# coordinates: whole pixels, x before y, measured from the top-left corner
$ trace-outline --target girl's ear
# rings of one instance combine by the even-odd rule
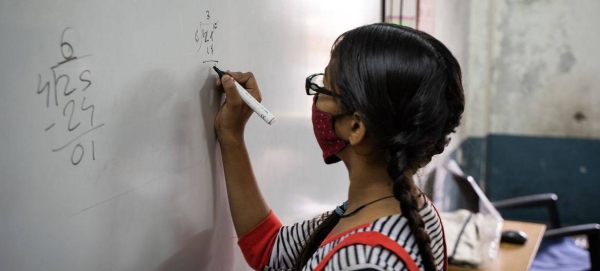
[[[363,142],[365,139],[367,135],[367,130],[358,113],[354,112],[350,117],[349,123],[350,131],[348,140],[351,145],[357,145]]]

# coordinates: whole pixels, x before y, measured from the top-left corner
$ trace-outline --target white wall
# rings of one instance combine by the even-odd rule
[[[570,1],[551,0],[539,1],[486,0],[482,1],[470,1],[467,88],[468,98],[466,124],[467,134],[474,136],[484,136],[488,133],[518,135],[561,136],[587,138],[598,138],[600,134],[600,91],[599,67],[600,55],[596,52],[600,41],[595,28],[600,22],[596,14],[600,9],[600,2],[594,0]]]
[[[322,71],[329,59],[330,45],[339,34],[354,27],[380,21],[379,5],[360,1],[193,1],[183,0],[158,2],[122,1],[0,1],[0,82],[0,219],[0,270],[184,270],[248,270],[238,248],[228,209],[220,161],[212,123],[222,97],[214,88],[216,76],[207,60],[218,60],[220,68],[255,72],[264,96],[263,103],[278,119],[271,127],[255,116],[250,120],[246,135],[256,174],[266,199],[285,223],[309,218],[340,203],[346,196],[347,175],[341,165],[328,167],[323,164],[312,130],[310,115],[311,98],[305,95],[304,82],[307,75]],[[194,34],[201,28],[214,33],[214,38],[200,45]],[[55,86],[53,76],[70,76],[68,91],[77,88],[72,94],[64,95],[65,78]],[[56,68],[54,75],[51,67],[64,60],[66,55],[79,57]],[[61,33],[69,27],[62,40],[73,46],[73,55],[61,41]],[[49,88],[36,95],[37,90],[48,81]],[[88,105],[94,105],[93,118],[90,110]],[[52,151],[66,144],[66,149]],[[206,53],[209,44],[215,49]]]

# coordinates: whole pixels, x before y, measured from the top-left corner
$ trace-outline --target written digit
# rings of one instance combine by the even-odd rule
[[[83,77],[84,73],[88,72],[91,76],[91,71],[89,70],[85,70],[80,74],[79,78],[81,82],[86,82],[88,83],[86,87],[82,90],[82,92],[86,90],[87,88],[91,86],[92,83],[90,79],[84,79]]]
[[[84,150],[83,146],[79,143],[74,147],[72,154],[71,159],[72,164],[74,165],[78,165],[81,161],[84,155]],[[75,159],[75,153],[77,149],[80,149],[80,153],[79,158]]]
[[[67,96],[73,93],[76,89],[76,88],[71,89],[73,90],[67,91],[67,90],[70,80],[69,76],[64,74],[61,75],[57,77],[56,74],[56,72],[53,68],[52,70],[54,78],[54,82],[55,92],[57,91],[58,84],[61,79],[65,77],[66,81],[63,93],[64,93],[64,96]]]
[[[47,107],[49,107],[50,95],[50,86],[49,81],[46,81],[43,87],[41,89],[41,83],[42,77],[41,79],[41,74],[38,74],[39,76],[37,93],[38,95],[44,93],[42,92],[47,91]],[[55,94],[55,99],[57,107],[58,105],[58,101],[56,96]],[[56,94],[56,92],[54,93]]]
[[[91,112],[91,125],[93,128],[93,120],[94,112],[95,108],[94,105],[91,105],[87,107],[84,107],[85,99],[85,97],[83,97],[83,100],[81,105],[81,109],[84,111],[86,111],[90,109],[90,107],[92,111]]]
[[[205,42],[209,42],[208,32],[203,30],[202,31],[203,32],[202,34],[204,41]]]
[[[77,123],[73,128],[71,128],[71,124],[74,113],[75,106],[75,102],[74,100],[70,100],[65,106],[63,110],[63,116],[66,116],[66,110],[69,105],[72,105],[71,109],[71,113],[69,118],[68,127],[67,127],[69,132],[70,132],[76,129],[80,124],[81,123]]]
[[[65,60],[68,60],[73,59],[74,52],[73,48],[70,43],[64,41],[64,35],[67,30],[72,30],[72,28],[68,27],[64,29],[61,35],[61,41],[60,46],[62,55]]]

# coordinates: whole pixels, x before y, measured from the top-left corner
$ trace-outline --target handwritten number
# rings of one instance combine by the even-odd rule
[[[61,45],[60,43],[61,51],[62,55],[64,59],[68,60],[73,59],[74,52],[73,48],[70,43],[64,41],[64,35],[66,31],[71,29],[72,31],[72,28],[68,27],[64,29],[61,36]]]
[[[72,164],[74,165],[78,165],[81,161],[84,155],[84,150],[83,146],[79,143],[74,147],[72,154],[71,159]],[[81,153],[76,162],[75,159],[75,153],[77,149],[78,149],[82,150],[80,151]]]
[[[91,105],[87,107],[84,107],[85,99],[85,97],[83,97],[83,100],[81,105],[81,109],[84,111],[86,111],[90,109],[90,107],[92,111],[91,112],[91,125],[93,128],[93,120],[94,112],[95,108],[94,105]]]
[[[73,90],[67,91],[68,85],[70,81],[70,78],[66,75],[61,75],[61,77],[64,76],[66,76],[67,81],[65,85],[64,94],[64,96],[68,96],[74,92],[75,90],[76,92],[76,88],[71,89]]]
[[[70,78],[68,74],[57,73],[56,68],[66,63],[78,59],[76,58],[73,45],[64,37],[69,30],[74,30],[69,26],[62,31],[60,39],[60,48],[61,54],[64,60],[55,65],[50,68],[53,74],[53,80],[42,81],[42,76],[38,73],[38,85],[36,91],[37,95],[43,95],[46,91],[46,107],[50,107],[51,93],[54,90],[54,98],[56,106],[59,106],[58,97],[58,90],[61,80],[64,85],[63,96],[69,96],[75,92],[77,88],[69,89]],[[60,151],[84,135],[104,125],[103,123],[95,128],[93,122],[95,110],[95,106],[91,104],[86,106],[86,97],[83,97],[81,108],[82,111],[90,111],[90,123],[92,128],[77,137],[62,147],[52,150],[52,152]],[[69,132],[76,130],[81,124],[81,122],[74,123],[73,120],[76,103],[75,99],[70,99],[63,108],[63,116],[66,117],[70,106],[70,110],[67,128]],[[82,160],[85,155],[85,150],[82,144],[80,142],[72,148],[71,161],[73,165],[78,165]],[[86,91],[92,84],[90,70],[83,70],[79,76],[80,81],[86,85],[82,88],[82,92]],[[95,162],[95,143],[92,139],[92,158]],[[47,132],[56,125],[53,123],[44,130]],[[196,41],[200,41],[200,37],[198,37],[198,31],[196,31]]]
[[[41,74],[38,74],[39,81],[38,82],[38,87],[37,94],[39,94],[43,93],[45,89],[49,89],[49,82],[47,81],[42,89],[40,89],[41,81]],[[49,96],[48,99],[49,101]]]
[[[49,107],[50,97],[50,86],[49,81],[46,81],[46,82],[42,88],[40,88],[41,84],[41,74],[39,74],[39,78],[38,85],[37,93],[38,95],[44,93],[42,92],[47,91],[47,107]],[[58,105],[57,97],[55,97],[56,99],[56,104]]]
[[[202,32],[202,36],[204,40],[204,42],[209,42],[208,32],[203,30],[202,29],[203,34]]]
[[[68,86],[70,81],[70,79],[68,75],[62,74],[61,75],[57,77],[56,74],[56,72],[53,68],[52,70],[54,78],[54,83],[55,93],[58,87],[58,84],[63,77],[64,79],[65,77],[66,81],[64,89],[64,95],[67,96],[69,95],[77,89],[75,88],[74,87],[71,91],[67,91]],[[58,106],[58,101],[56,101],[56,105]]]
[[[197,51],[199,52],[202,47],[204,42],[205,43],[214,42],[214,30],[218,28],[218,21],[213,23],[212,24],[213,29],[211,31],[209,36],[209,32],[203,29],[202,28],[203,24],[204,23],[200,22],[200,28],[196,30],[194,38],[195,38],[196,42],[201,44],[200,45]],[[214,48],[212,44],[211,46],[206,48],[206,53],[209,54],[214,54]],[[206,20],[210,20],[211,16],[210,15],[210,11],[206,10]],[[208,22],[203,25],[210,25],[211,23],[212,22]]]
[[[76,127],[71,128],[71,124],[74,112],[75,106],[75,102],[74,100],[70,100],[65,106],[63,110],[63,116],[66,116],[66,110],[69,105],[72,104],[71,112],[68,124],[68,131],[70,132],[76,129],[80,124],[81,123],[78,123],[74,126]]]
[[[91,86],[92,82],[88,79],[86,79],[82,78],[84,73],[86,73],[86,72],[90,74],[91,74],[91,71],[89,70],[84,70],[80,75],[79,77],[80,81],[85,82],[87,82],[88,83],[86,87],[82,90],[82,92],[86,90],[87,88]]]

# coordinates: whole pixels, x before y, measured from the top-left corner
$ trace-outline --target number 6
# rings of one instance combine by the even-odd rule
[[[60,44],[62,56],[67,60],[73,59],[73,57],[74,51],[72,46],[68,42],[64,42],[64,35],[67,30],[72,29],[71,27],[66,27],[68,28],[64,29],[61,35],[61,44]],[[69,51],[70,55],[67,56],[65,53],[65,48],[66,46]]]

